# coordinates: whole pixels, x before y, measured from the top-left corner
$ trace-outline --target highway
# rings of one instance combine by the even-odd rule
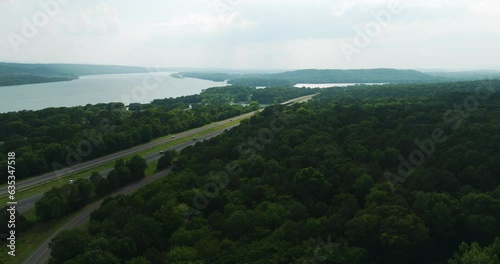
[[[63,230],[78,226],[88,221],[90,214],[99,207],[104,198],[87,206],[76,216],[53,234],[30,255],[23,263],[29,264],[34,263],[46,263],[50,255],[50,251],[49,244],[52,238]],[[150,183],[169,173],[170,169],[164,171],[158,172],[130,185],[126,186],[110,195],[113,196],[130,193],[149,183]],[[214,137],[222,133],[226,130],[233,128],[240,124],[236,124],[227,128],[221,129],[199,137],[197,140],[190,140],[176,145],[170,148],[178,151],[188,146],[196,144],[198,142]],[[34,207],[35,202],[43,196],[43,194],[39,194],[34,196],[18,201],[18,210],[27,210]],[[170,141],[166,139],[161,143],[157,143],[161,141],[151,142],[148,147],[144,147],[145,145],[140,146],[118,153],[127,153],[110,160],[129,155]],[[209,125],[201,128],[192,130],[177,134],[177,137],[191,136],[196,133],[207,130],[215,125]],[[226,120],[218,123],[229,122],[244,119],[253,115],[257,111],[246,114]],[[307,101],[314,95],[297,98],[281,104],[287,104]],[[158,152],[144,157],[148,163],[149,162],[159,159],[161,155]],[[100,172],[106,176],[110,169]],[[88,165],[90,168],[97,165]],[[99,164],[107,161],[101,161]],[[107,158],[112,155],[104,157]],[[98,162],[96,160],[91,162]]]
[[[16,190],[18,191],[24,188],[28,188],[38,184],[57,179],[64,176],[91,168],[110,161],[141,151],[172,141],[172,137],[166,139],[158,140],[109,155],[92,161],[85,162],[57,172],[52,172],[22,181],[16,183]],[[43,197],[43,193],[38,194],[18,201],[17,210],[22,213],[34,208],[36,202]],[[190,137],[195,134],[204,131],[213,127],[214,125],[212,124],[180,133],[176,135],[176,139],[186,137]],[[258,111],[248,113],[219,122],[219,124],[222,124],[233,121],[241,120],[249,117]],[[310,99],[315,95],[311,95],[293,99],[280,104],[286,105],[287,104],[303,102]],[[186,141],[170,148],[178,151],[181,150],[187,146],[195,144],[197,141]],[[225,129],[221,129],[199,138],[198,141],[202,141],[215,136],[223,132]],[[144,157],[148,163],[159,159],[161,155],[158,152]],[[100,172],[101,175],[105,176],[112,170],[111,168]],[[6,193],[6,187],[0,191],[0,196],[5,195]],[[230,129],[237,125],[226,128],[226,129]]]
[[[53,238],[62,231],[67,229],[81,225],[88,221],[91,213],[98,208],[104,199],[104,198],[85,207],[82,212],[69,221],[69,222],[58,230],[53,234],[38,247],[29,257],[25,259],[23,263],[30,264],[37,263],[41,264],[46,262],[50,256],[50,251],[49,244],[52,239]],[[147,184],[159,179],[163,176],[167,175],[170,171],[169,169],[159,172],[142,179],[141,180],[130,185],[126,186],[110,195],[110,196],[114,196],[122,194],[127,194],[132,192]]]
[[[23,263],[29,264],[34,263],[45,263],[48,259],[50,255],[50,251],[49,244],[52,238],[54,237],[63,230],[78,226],[86,222],[93,211],[99,207],[104,198],[85,207],[82,212],[75,217],[53,234],[28,257]],[[130,193],[151,182],[156,180],[170,172],[171,169],[159,172],[145,178],[140,181],[124,187],[118,191],[110,195],[111,197],[117,195]],[[211,138],[216,136],[222,133],[226,130],[238,126],[234,125],[227,128],[218,130],[200,137],[196,140],[187,141],[167,149],[181,150],[186,147]],[[39,194],[34,196],[18,201],[18,209],[20,212],[28,210],[34,207],[35,202],[43,196],[43,194]],[[162,156],[158,152],[144,157],[148,163],[158,159]],[[111,169],[101,172],[102,174],[107,175]]]
[[[204,131],[213,127],[214,125],[212,124],[201,127],[176,134],[176,139],[166,138],[154,141],[134,147],[89,161],[80,163],[74,166],[36,176],[31,177],[25,180],[16,181],[16,191],[18,192],[23,189],[29,188],[39,184],[64,177],[77,172],[83,171],[107,162],[116,160],[117,159],[167,143],[174,140],[185,137],[190,137],[195,134]],[[228,122],[240,120],[247,118],[254,114],[256,112],[252,112],[219,122],[220,125]],[[3,196],[7,194],[7,188],[5,184],[0,191],[0,196]]]
[[[200,137],[195,141],[190,140],[179,144],[165,150],[174,150],[179,151],[188,146],[193,145],[198,142],[214,137],[224,132],[224,130],[233,128],[238,125],[234,125],[227,128],[218,130],[205,135]],[[18,201],[17,210],[21,213],[25,212],[33,208],[34,208],[36,202],[43,197],[43,193],[38,194]],[[147,163],[160,159],[161,155],[162,154],[156,153],[148,155],[144,157]],[[104,177],[113,169],[111,168],[100,172]]]
[[[213,127],[213,123],[202,127],[193,129],[177,134],[175,139],[171,138],[165,138],[158,140],[154,140],[154,141],[111,154],[89,161],[83,162],[73,166],[62,169],[57,171],[53,171],[26,179],[24,180],[16,181],[16,192],[53,180],[59,179],[68,175],[90,169],[104,163],[108,162],[142,151],[170,142],[179,138],[190,137],[195,134],[209,129]],[[220,124],[222,124],[234,121],[245,119],[260,111],[256,111],[245,114],[218,122]],[[315,95],[310,95],[293,99],[280,104],[284,105],[294,103],[307,101]],[[7,187],[5,184],[0,190],[0,197],[7,195]]]

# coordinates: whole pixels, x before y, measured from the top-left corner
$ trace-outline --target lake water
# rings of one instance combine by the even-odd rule
[[[161,99],[171,97],[177,97],[187,95],[198,94],[204,89],[219,86],[226,86],[226,82],[216,82],[204,80],[188,78],[182,78],[182,79],[170,77],[171,72],[157,72],[153,73],[123,74],[94,75],[84,76],[77,80],[62,82],[9,86],[0,87],[0,113],[24,110],[37,110],[49,107],[74,106],[90,104],[116,102],[122,102],[126,104],[133,103],[148,103],[155,99]]]
[[[386,83],[336,83],[318,84],[304,84],[300,83],[295,85],[295,86],[300,88],[304,87],[311,88],[321,88],[338,87],[342,87],[358,85],[379,85],[388,84]]]

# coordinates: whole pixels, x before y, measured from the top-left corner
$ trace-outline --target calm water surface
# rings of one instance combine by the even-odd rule
[[[223,82],[217,82],[188,78],[179,79],[170,77],[171,72],[163,72],[159,73],[117,74],[81,76],[78,80],[63,82],[47,83],[0,87],[0,113],[24,110],[37,110],[49,107],[74,106],[90,104],[116,102],[131,103],[148,103],[155,99],[161,99],[169,97],[180,97],[178,96],[197,94],[207,88],[227,85]]]

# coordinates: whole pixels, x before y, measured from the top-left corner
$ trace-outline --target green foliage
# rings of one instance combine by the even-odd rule
[[[150,141],[155,138],[202,126],[209,123],[233,117],[259,109],[261,104],[279,103],[297,97],[316,93],[317,89],[303,89],[288,87],[257,89],[253,87],[237,86],[207,88],[201,94],[176,98],[158,99],[149,104],[131,104],[128,109],[123,103],[112,103],[71,107],[49,108],[37,111],[28,111],[12,112],[0,114],[0,154],[5,155],[9,152],[16,151],[16,178],[21,179],[34,176],[52,170],[59,170],[85,161],[94,159]],[[5,183],[7,179],[7,165],[5,160],[0,160],[0,183]],[[132,171],[131,177],[141,178]],[[114,187],[115,181],[109,182]]]
[[[51,256],[54,260],[53,264],[65,263],[65,262],[73,259],[79,255],[85,252],[85,247],[82,245],[86,245],[90,242],[91,238],[88,233],[81,229],[74,229],[70,230],[64,230],[51,240],[49,246],[51,249]],[[81,263],[80,261],[75,263]]]
[[[127,161],[127,167],[129,168],[131,175],[132,180],[137,180],[145,177],[145,171],[147,168],[147,164],[145,159],[137,155],[135,155]]]
[[[157,164],[157,171],[159,171],[167,168],[171,166],[174,159],[177,155],[177,152],[173,150],[167,150],[169,151],[165,151],[160,158]]]
[[[232,74],[204,72],[182,72],[178,74],[179,76],[219,81],[229,80],[229,83],[235,85],[260,86],[292,86],[298,83],[390,83],[427,82],[445,80],[445,78],[435,76],[412,70],[380,69],[341,70],[335,70],[331,69],[325,70],[307,69],[309,70],[300,70],[269,74]]]
[[[134,261],[193,263],[443,263],[498,263],[500,249],[498,221],[500,217],[500,190],[497,179],[500,144],[498,133],[500,126],[500,81],[488,82],[490,93],[471,111],[453,112],[445,119],[443,115],[475,94],[475,89],[484,83],[475,82],[440,84],[391,85],[376,87],[361,86],[320,90],[320,94],[308,103],[287,106],[274,104],[236,128],[215,138],[185,149],[176,157],[175,170],[166,178],[131,195],[108,199],[91,216],[87,233],[95,240],[102,239],[103,250],[119,257],[121,262]],[[408,174],[398,182],[387,182],[385,172]],[[423,152],[424,162],[411,158],[417,150]],[[121,245],[112,249],[111,244]]]
[[[99,173],[93,172],[89,179],[80,179],[76,181],[60,187],[55,187],[45,193],[42,198],[35,203],[35,214],[41,221],[46,221],[60,218],[68,213],[80,209],[89,203],[94,199],[105,195],[121,187],[145,177],[145,171],[147,167],[146,161],[142,157],[135,155],[128,160],[120,159],[116,160],[113,170],[108,173],[107,178],[102,177]]]
[[[495,246],[498,248],[500,240],[496,239],[495,244],[488,247],[481,247],[477,242],[473,242],[469,244],[462,242],[458,248],[458,252],[453,255],[453,258],[448,261],[448,264],[496,264],[500,263],[500,260],[497,254],[500,252],[495,252]]]

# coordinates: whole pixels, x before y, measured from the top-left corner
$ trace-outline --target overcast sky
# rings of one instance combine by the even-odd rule
[[[130,65],[147,66],[259,69],[338,68],[371,68],[380,67],[422,69],[493,69],[500,70],[500,0],[420,0],[416,1],[400,0],[187,0],[178,1],[158,0],[0,0],[0,61],[52,63],[56,62]]]

